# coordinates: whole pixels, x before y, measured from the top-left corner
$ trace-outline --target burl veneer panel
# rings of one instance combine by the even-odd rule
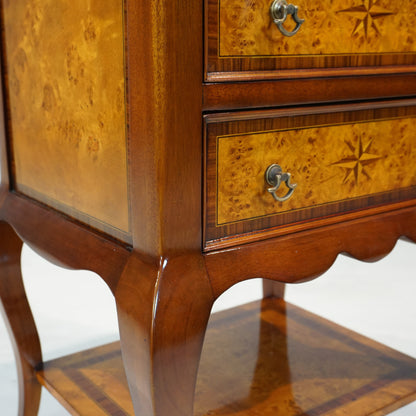
[[[204,344],[198,377],[194,410],[195,416],[221,415],[238,416],[328,416],[345,415],[352,416],[385,415],[416,398],[416,367],[415,360],[327,321],[281,300],[267,299],[215,314],[211,317]],[[126,416],[134,414],[123,369],[119,342],[48,362],[38,374],[40,380],[72,413],[87,416],[109,415]]]
[[[400,355],[385,347],[281,300],[267,299],[260,302],[255,302],[214,316],[209,325],[201,359],[196,395],[196,406],[195,416],[338,416],[343,415],[354,416],[385,415],[400,407],[400,395],[403,400],[402,405],[411,402],[415,397],[416,380],[415,365],[409,357],[401,356],[407,364],[400,366]]]
[[[218,137],[218,209],[217,224],[222,224],[317,205],[408,187],[416,184],[416,164],[415,132],[416,128],[416,118],[411,119],[383,121],[328,127],[320,127],[232,136]],[[284,202],[276,202],[265,188],[271,187],[265,183],[264,175],[266,168],[273,163],[278,163],[284,171],[292,173],[292,182],[299,184],[292,197]],[[288,189],[283,183],[277,193],[284,197]]]
[[[120,347],[118,342],[100,347],[96,349],[81,352],[68,357],[58,359],[45,364],[45,370],[38,372],[38,380],[47,387],[49,391],[63,403],[66,409],[73,414],[88,416],[102,416],[115,415],[120,416],[135,415],[122,362]]]
[[[383,0],[320,0],[316,1],[296,0],[288,2],[298,6],[298,16],[305,20],[297,34],[292,37],[287,37],[281,34],[271,17],[270,8],[273,0],[252,0],[248,2],[233,0],[208,0],[208,16],[209,62],[207,71],[231,71],[273,69],[345,67],[406,64],[415,63],[416,39],[416,18],[413,12],[416,6],[415,0],[405,0],[398,2]],[[284,26],[290,31],[296,25],[289,15]],[[226,58],[251,58],[251,60],[235,60]]]
[[[365,119],[370,113],[358,112],[285,117],[278,117],[279,111],[274,119],[241,120],[208,124],[208,148],[206,205],[207,219],[206,240],[259,230],[360,209],[416,197],[416,150],[415,143],[416,120],[415,116],[373,120]],[[277,202],[267,190],[270,186],[265,181],[265,170],[272,164],[279,164],[284,171],[292,174],[291,182],[298,184],[291,198],[283,202]],[[283,182],[277,194],[283,197],[289,190]],[[414,112],[414,106],[409,111]]]
[[[62,1],[46,0],[10,0],[3,3],[5,53],[10,124],[9,129],[14,167],[14,182],[17,190],[114,236],[125,240],[129,239],[129,220],[126,129],[126,86],[125,79],[123,0],[66,0]]]
[[[242,2],[238,0],[219,0],[220,14],[220,31],[219,48],[220,56],[241,56],[325,54],[362,53],[416,52],[416,21],[413,11],[416,5],[414,0],[395,2],[383,0],[319,0],[312,3],[307,0],[296,0],[289,2],[298,6],[298,16],[306,21],[294,38],[283,36],[271,19],[269,10],[272,2],[268,0],[253,0],[249,2]],[[294,26],[292,19],[289,15],[285,26],[289,29]]]

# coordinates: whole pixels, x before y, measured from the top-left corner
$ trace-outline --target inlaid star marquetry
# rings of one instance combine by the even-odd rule
[[[356,24],[352,32],[352,35],[362,30],[364,33],[366,39],[369,31],[371,27],[377,34],[380,34],[380,31],[376,23],[376,20],[386,16],[395,14],[394,12],[385,9],[379,6],[377,0],[360,0],[363,2],[359,5],[355,6],[345,9],[337,11],[337,13],[345,13],[355,18],[356,20]]]
[[[364,146],[360,137],[356,146],[354,146],[351,142],[347,141],[345,143],[352,153],[348,156],[332,164],[333,165],[345,169],[345,176],[343,180],[344,184],[352,179],[357,185],[360,175],[363,175],[369,179],[371,179],[370,173],[367,171],[366,167],[372,164],[383,157],[369,152],[374,139],[370,139],[368,143]]]

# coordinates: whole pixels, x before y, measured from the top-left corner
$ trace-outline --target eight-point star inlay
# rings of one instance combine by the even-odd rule
[[[363,29],[365,38],[367,38],[368,32],[371,27],[378,35],[380,32],[375,21],[375,20],[386,16],[396,14],[389,10],[384,9],[376,4],[379,2],[376,0],[362,0],[362,4],[345,9],[337,11],[337,13],[345,13],[355,18],[356,20],[356,24],[352,32],[352,36],[353,35]]]
[[[361,138],[359,138],[358,143],[355,147],[351,142],[347,141],[345,143],[348,147],[351,150],[352,154],[332,164],[333,166],[337,166],[341,168],[344,168],[346,172],[343,180],[343,184],[347,182],[353,177],[355,184],[358,184],[359,176],[362,175],[366,176],[369,179],[371,179],[370,175],[365,168],[369,165],[382,158],[382,156],[370,153],[370,149],[374,139],[370,139],[364,147]]]

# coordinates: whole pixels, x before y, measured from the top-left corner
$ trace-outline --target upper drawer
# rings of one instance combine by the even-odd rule
[[[288,0],[288,3],[298,6],[297,16],[304,21],[295,35],[289,37],[283,34],[273,20],[271,6],[281,0],[252,0],[248,1],[224,0],[207,0],[206,47],[206,76],[208,80],[219,80],[245,78],[272,78],[290,76],[287,72],[294,69],[311,70],[306,72],[309,77],[312,69],[318,76],[317,69],[332,69],[332,73],[356,72],[360,73],[389,72],[401,72],[407,69],[400,66],[416,64],[416,0],[387,1],[359,0]],[[292,31],[297,25],[294,21],[292,15],[288,14],[286,20],[281,26],[288,31]],[[298,71],[296,76],[302,76]]]
[[[390,204],[407,200],[414,205],[416,196],[416,99],[405,102],[375,103],[326,107],[309,107],[294,109],[206,115],[206,146],[205,234],[206,248],[210,249],[268,237],[325,224],[342,221],[346,218],[368,215],[368,208],[379,210],[393,209]],[[267,180],[268,168],[276,164],[282,167],[281,174],[276,169]],[[276,200],[271,190],[276,185],[275,195],[282,200]],[[280,186],[275,182],[280,175]],[[297,185],[292,192],[293,183]]]

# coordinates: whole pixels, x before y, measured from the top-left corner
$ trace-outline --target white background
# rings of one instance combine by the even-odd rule
[[[400,240],[391,254],[377,263],[367,264],[341,255],[327,274],[311,282],[289,286],[286,295],[287,300],[377,340],[416,358],[416,245]],[[117,324],[114,301],[111,294],[103,282],[94,273],[63,270],[43,260],[25,246],[22,259],[25,284],[40,334],[45,361],[50,359],[117,339]],[[0,416],[17,416],[17,383],[11,346],[3,322],[0,317]],[[262,297],[260,281],[254,280],[237,285],[221,297],[215,305],[215,311]],[[69,414],[44,390],[42,397],[40,416],[63,416]],[[395,412],[393,416],[416,416],[416,402]]]

